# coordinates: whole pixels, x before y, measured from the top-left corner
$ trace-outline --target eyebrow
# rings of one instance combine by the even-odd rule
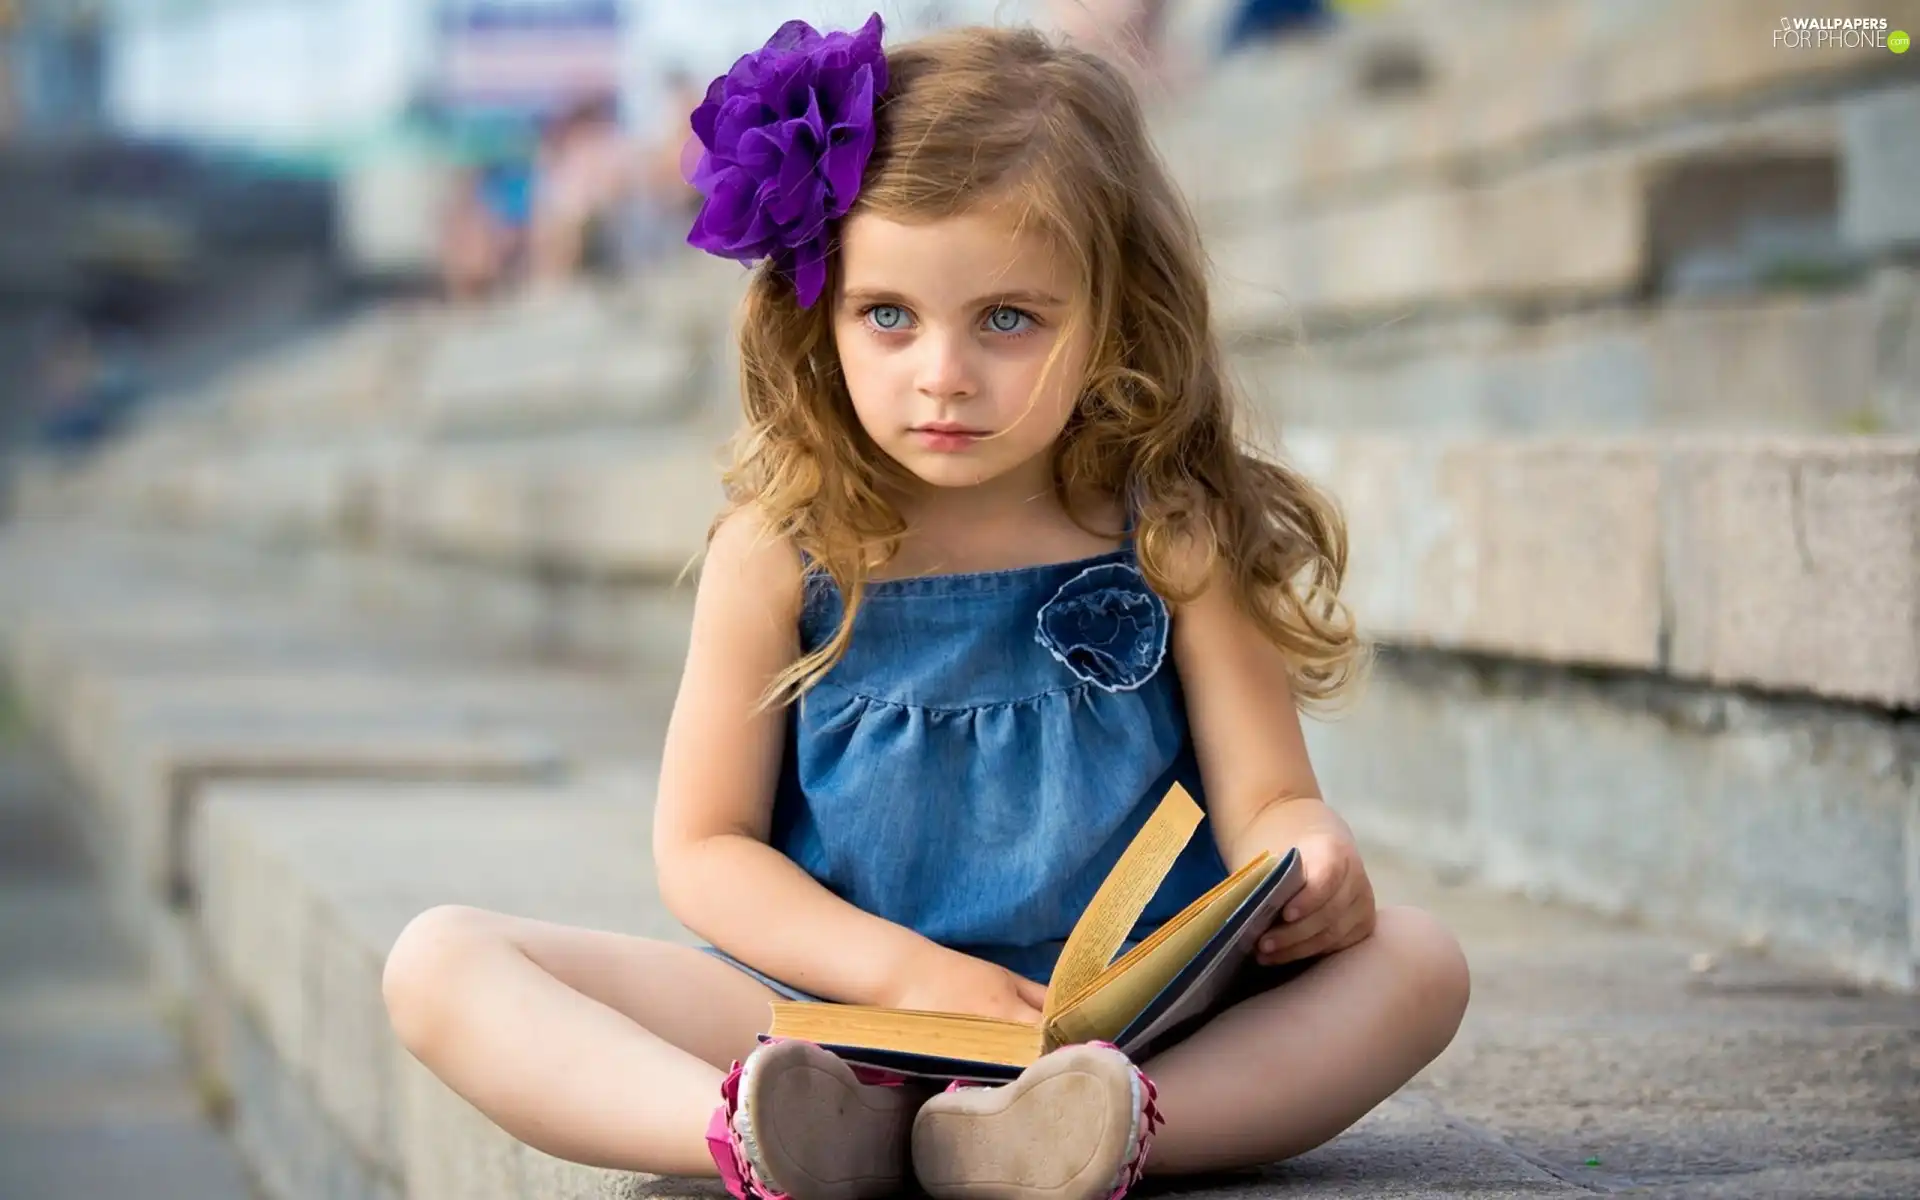
[[[1030,290],[1015,290],[987,294],[968,302],[966,307],[970,308],[990,305],[1019,304],[1060,307],[1065,301],[1048,293]],[[849,304],[862,303],[900,304],[905,307],[914,307],[912,301],[902,293],[882,288],[861,287],[848,289],[844,294],[844,301]]]

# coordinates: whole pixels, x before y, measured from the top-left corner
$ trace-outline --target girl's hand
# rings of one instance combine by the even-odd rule
[[[884,1003],[888,1007],[989,1017],[1039,1025],[1047,988],[998,965],[954,951],[943,949],[916,961]]]
[[[1352,838],[1332,830],[1305,834],[1297,843],[1306,882],[1301,890],[1284,908],[1280,918],[1258,945],[1255,960],[1264,965],[1273,965],[1341,951],[1365,939],[1373,930],[1376,910],[1374,892]]]

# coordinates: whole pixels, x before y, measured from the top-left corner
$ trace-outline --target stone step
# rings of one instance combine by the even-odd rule
[[[388,429],[411,409],[424,352],[452,318],[441,306],[392,303],[303,337],[296,345],[240,365],[198,392],[182,397],[178,416],[197,421],[207,428],[252,437],[285,427],[333,434]]]
[[[41,646],[56,644],[29,631],[42,626],[57,631],[83,619],[105,646],[165,629],[168,640],[154,647],[141,642],[120,652],[139,657],[176,653],[163,648],[191,636],[210,645],[205,654],[276,652],[305,666],[376,661],[387,655],[416,656],[448,642],[470,657],[476,640],[488,643],[491,653],[519,662],[563,659],[592,673],[614,666],[675,670],[684,656],[693,592],[688,580],[669,585],[698,551],[707,515],[665,503],[657,511],[691,530],[684,545],[663,547],[658,561],[599,569],[583,558],[567,571],[535,558],[490,562],[360,542],[336,529],[291,539],[260,533],[258,525],[229,525],[213,512],[157,523],[153,505],[124,497],[110,502],[96,497],[87,513],[18,523],[0,541],[0,573],[34,580],[59,593],[40,595],[29,589],[0,594],[0,641],[11,639],[22,670],[35,672]],[[121,587],[144,588],[150,602],[133,612],[113,599]],[[265,613],[241,607],[263,579],[275,585]],[[308,625],[296,636],[278,618],[294,608]],[[224,613],[209,609],[203,598],[212,587],[228,598]],[[319,631],[328,622],[355,631],[348,641]],[[254,498],[256,509],[274,506],[270,486]],[[89,568],[138,563],[95,579]],[[90,554],[74,558],[66,549],[74,540],[88,545]],[[61,681],[50,677],[38,686],[58,688]]]
[[[98,478],[95,498],[111,509],[188,528],[221,528],[262,540],[296,543],[315,540],[380,545],[413,555],[502,565],[535,562],[552,571],[607,580],[672,580],[702,547],[708,523],[720,504],[718,437],[684,429],[649,437],[501,448],[399,446],[346,440],[317,445],[276,442],[242,448],[206,444],[163,461],[110,464]]]
[[[413,553],[378,545],[364,546],[306,543],[271,557],[271,569],[345,608],[393,620],[440,622],[539,660],[561,659],[593,669],[609,666],[640,670],[676,670],[685,655],[694,591],[692,578],[670,582],[699,551],[699,544],[663,549],[658,562],[596,572],[592,562],[576,551],[575,566],[560,568],[536,558],[501,563]]]
[[[312,778],[484,782],[559,778],[584,758],[604,763],[640,753],[632,744],[633,727],[661,722],[671,695],[659,688],[577,689],[578,681],[526,671],[440,679],[424,687],[410,673],[435,668],[429,663],[384,668],[370,664],[354,676],[336,680],[286,666],[275,679],[257,671],[230,681],[224,697],[187,669],[165,675],[92,672],[70,692],[67,711],[49,714],[81,774],[113,805],[112,818],[124,838],[125,872],[149,896],[177,907],[191,905],[194,811],[205,788],[224,780]],[[471,693],[489,685],[501,692],[489,701]]]
[[[1878,46],[1776,45],[1780,14],[1756,15],[1744,0],[1689,0],[1683,3],[1521,5],[1476,17],[1444,7],[1398,8],[1350,22],[1344,34],[1276,52],[1249,56],[1161,118],[1160,140],[1203,211],[1259,201],[1288,205],[1336,202],[1454,176],[1483,174],[1570,152],[1648,136],[1730,111],[1783,108],[1836,96],[1851,98],[1920,79],[1920,64]],[[1422,61],[1428,81],[1421,87],[1370,94],[1365,75],[1387,51]],[[1896,0],[1870,14],[1889,20],[1889,30],[1920,27],[1920,3]],[[1835,0],[1794,9],[1790,17],[1839,18],[1866,16]],[[1250,140],[1270,151],[1245,155]]]
[[[1920,274],[1888,268],[1868,287],[1835,294],[1770,296],[1760,299],[1676,302],[1655,308],[1617,308],[1540,321],[1465,318],[1452,322],[1362,324],[1347,334],[1298,339],[1251,338],[1234,348],[1231,370],[1279,430],[1464,436],[1618,434],[1655,429],[1693,433],[1920,434]]]
[[[1649,1183],[1674,1196],[1709,1195],[1735,1177],[1761,1181],[1781,1193],[1843,1175],[1858,1196],[1897,1196],[1920,1179],[1920,1140],[1886,1118],[1907,1088],[1902,1048],[1920,1031],[1920,1001],[1866,992],[1715,945],[1512,902],[1473,888],[1446,886],[1379,853],[1372,857],[1382,900],[1429,906],[1463,934],[1476,975],[1476,1002],[1460,1041],[1421,1079],[1332,1144],[1290,1163],[1214,1185],[1232,1196],[1374,1194],[1388,1182],[1406,1197],[1578,1195]],[[360,1194],[473,1198],[719,1196],[718,1187],[572,1166],[514,1142],[412,1061],[391,1037],[377,991],[383,955],[413,911],[450,901],[686,943],[651,893],[644,807],[583,791],[501,788],[480,795],[416,789],[244,785],[219,788],[208,798],[206,932],[234,1039],[246,1064],[234,1077],[244,1143],[286,1165],[285,1197],[321,1195],[314,1180],[361,1180]]]
[[[436,456],[399,480],[375,504],[392,543],[428,552],[491,562],[539,562],[547,569],[604,579],[673,580],[702,548],[709,523],[722,504],[715,440],[684,435],[636,445],[595,445],[542,454],[517,449],[500,455]]]
[[[1570,664],[1651,671],[1679,678],[1902,708],[1920,707],[1920,569],[1913,549],[1920,534],[1920,441],[1911,438],[1730,435],[1468,438],[1302,432],[1287,434],[1280,451],[1331,492],[1346,514],[1353,543],[1349,595],[1370,635],[1386,642]],[[655,460],[607,460],[591,470],[501,458],[449,466],[448,487],[416,512],[399,554],[419,553],[422,543],[520,577],[559,571],[584,579],[670,580],[697,558],[714,507],[712,461],[706,453],[663,454]],[[646,587],[613,595],[635,600],[634,623],[659,614]],[[616,612],[601,628],[628,628]]]
[[[437,436],[505,435],[576,425],[664,425],[694,412],[725,391],[729,319],[742,287],[699,293],[685,287],[685,272],[648,280],[646,296],[607,296],[586,291],[538,297],[494,311],[440,338],[424,357],[416,400],[418,419]],[[670,306],[661,301],[678,289],[680,303]]]
[[[238,1155],[209,1118],[194,1067],[156,1004],[137,955],[110,918],[79,815],[86,810],[52,757],[9,716],[19,710],[9,695],[0,714],[0,1196],[14,1198],[140,1196],[144,1200],[259,1200]]]
[[[1633,919],[1653,928],[1698,930],[1852,978],[1909,990],[1920,982],[1920,726],[1889,713],[1734,693],[1640,677],[1584,677],[1529,664],[1467,661],[1430,653],[1395,651],[1379,662],[1362,703],[1338,719],[1308,725],[1317,778],[1357,829],[1376,843],[1496,887]]]
[[[1216,315],[1222,329],[1237,338],[1370,318],[1406,320],[1487,307],[1553,311],[1703,290],[1751,292],[1766,286],[1772,273],[1813,267],[1842,270],[1880,253],[1882,247],[1842,245],[1842,185],[1851,157],[1882,153],[1876,146],[1851,143],[1841,110],[1830,106],[1685,126],[1651,141],[1605,147],[1535,162],[1490,178],[1417,180],[1387,193],[1300,212],[1262,201],[1204,216],[1203,231],[1215,270]],[[1782,229],[1776,245],[1765,238],[1769,224]]]
[[[237,371],[189,400],[203,424],[227,433],[256,436],[285,430],[402,433],[429,440],[508,436],[570,428],[657,428],[698,412],[713,396],[727,394],[733,355],[727,335],[746,277],[738,267],[690,251],[670,257],[636,284],[527,293],[493,304],[466,307],[392,306],[343,324],[261,364]]]
[[[1288,439],[1287,452],[1308,476],[1329,487],[1347,515],[1352,546],[1349,598],[1371,636],[1390,643],[1562,664],[1620,668],[1733,686],[1811,694],[1893,708],[1920,708],[1920,443],[1910,439],[1714,437],[1467,440],[1299,435]]]
[[[310,778],[487,782],[562,778],[590,759],[599,768],[652,753],[633,742],[633,729],[663,724],[673,676],[612,675],[604,669],[533,663],[478,636],[306,607],[284,578],[279,599],[228,593],[218,572],[193,583],[158,569],[143,587],[133,563],[112,563],[112,537],[102,546],[75,535],[59,542],[60,560],[34,563],[30,538],[0,554],[10,568],[34,579],[42,609],[16,599],[5,647],[10,675],[33,703],[36,723],[62,752],[101,807],[112,895],[118,912],[146,943],[162,990],[179,996],[194,970],[188,935],[194,905],[195,815],[203,792],[218,781]],[[270,579],[271,562],[254,557],[251,574]],[[197,559],[203,573],[233,548]]]
[[[378,981],[387,949],[410,917],[438,903],[464,903],[671,940],[689,939],[658,905],[646,830],[649,788],[587,784],[556,788],[385,787],[318,783],[283,786],[238,783],[213,789],[206,807],[203,928],[216,978],[205,981],[225,994],[243,1145],[287,1170],[290,1198],[322,1194],[310,1181],[319,1175],[358,1175],[409,1196],[502,1195],[500,1174],[517,1177],[523,1160],[541,1158],[496,1130],[432,1079],[399,1048],[386,1019]],[[573,1175],[569,1189],[606,1173],[549,1162],[555,1177]],[[249,1098],[292,1092],[297,1101],[249,1105]],[[248,1108],[259,1108],[263,1119],[248,1123]],[[564,1189],[542,1195],[598,1194]]]
[[[1847,105],[1843,111],[1845,145],[1849,148],[1842,226],[1848,243],[1875,253],[1920,245],[1920,206],[1912,200],[1920,191],[1920,146],[1902,134],[1920,120],[1920,87],[1880,91]],[[1865,147],[1882,146],[1879,154],[1867,153]],[[1919,19],[1904,28],[1910,32]]]

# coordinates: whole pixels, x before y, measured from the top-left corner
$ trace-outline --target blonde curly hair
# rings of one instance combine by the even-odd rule
[[[1323,707],[1358,677],[1365,652],[1339,590],[1348,564],[1345,524],[1334,501],[1293,469],[1244,450],[1235,431],[1240,403],[1228,381],[1211,321],[1204,252],[1190,212],[1151,145],[1139,100],[1121,70],[1090,52],[1055,43],[1033,29],[964,28],[924,37],[888,51],[889,87],[877,104],[877,140],[854,209],[900,220],[933,220],[1011,197],[1067,257],[1084,284],[1074,315],[1097,331],[1075,410],[1052,450],[1053,489],[1072,516],[1071,495],[1126,496],[1134,511],[1139,562],[1151,586],[1171,604],[1192,600],[1223,561],[1238,604],[1287,658],[1297,703]],[[739,317],[744,420],[723,476],[728,499],[707,537],[738,509],[752,506],[770,535],[784,537],[835,584],[846,601],[837,633],[776,676],[762,706],[789,702],[810,688],[845,652],[870,574],[894,555],[906,526],[885,496],[886,485],[910,478],[865,435],[839,369],[830,315],[840,282],[839,255],[830,253],[827,290],[813,308],[800,308],[791,283],[766,262],[755,269]]]

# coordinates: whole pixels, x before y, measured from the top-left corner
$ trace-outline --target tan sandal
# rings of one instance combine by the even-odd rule
[[[898,1192],[907,1178],[910,1128],[914,1110],[927,1093],[899,1076],[849,1065],[828,1051],[805,1041],[783,1040],[761,1044],[743,1063],[736,1062],[721,1086],[722,1102],[713,1114],[707,1132],[708,1145],[724,1184],[736,1200],[871,1200]]]
[[[1010,1084],[994,1087],[956,1085],[922,1104],[912,1129],[912,1162],[919,1183],[934,1200],[1117,1200],[1140,1179],[1154,1133],[1162,1123],[1152,1082],[1118,1049],[1105,1042],[1064,1047],[1039,1059]]]

